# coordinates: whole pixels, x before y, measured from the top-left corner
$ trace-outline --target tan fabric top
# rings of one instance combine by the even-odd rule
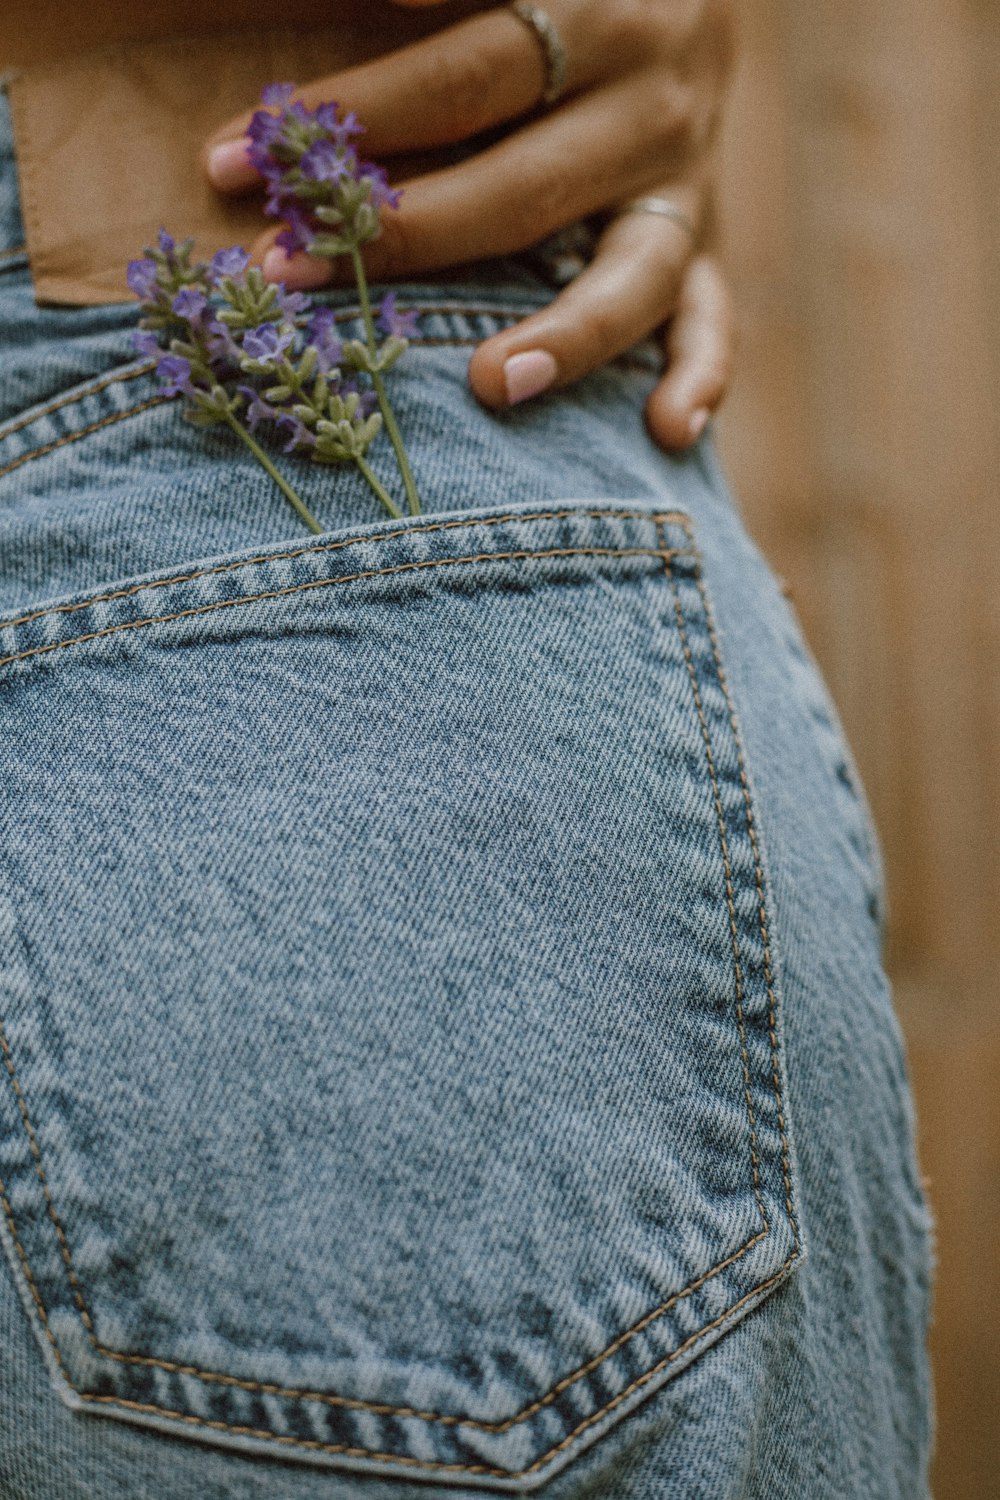
[[[337,15],[336,24],[309,31],[255,29],[220,32],[217,24],[264,8],[222,0],[177,0],[161,7],[98,0],[97,6],[45,7],[29,0],[4,0],[0,7],[0,61],[14,68],[10,91],[30,263],[38,301],[77,304],[107,303],[126,299],[125,266],[153,240],[161,223],[178,236],[194,235],[198,254],[208,256],[221,246],[254,239],[264,225],[258,202],[221,199],[207,183],[199,161],[206,137],[228,118],[253,105],[263,84],[273,80],[303,82],[380,54],[440,26],[443,17],[437,12],[400,10],[380,0],[336,0],[325,11]],[[139,39],[137,33],[170,30],[185,22],[208,35]],[[294,20],[308,8],[299,0],[283,0],[282,13]],[[479,5],[447,6],[447,20]],[[80,44],[95,37],[105,46],[81,53]],[[127,40],[107,46],[116,31]]]

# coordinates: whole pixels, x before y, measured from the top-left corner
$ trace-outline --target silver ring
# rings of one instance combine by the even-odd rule
[[[567,53],[553,21],[545,10],[527,0],[511,0],[510,9],[532,32],[542,48],[545,67],[545,83],[542,96],[542,104],[553,105],[565,91],[567,79]]]
[[[618,213],[646,213],[658,215],[672,220],[687,233],[696,248],[699,240],[697,229],[688,216],[674,203],[669,199],[660,197],[644,197],[633,200],[622,206]]]

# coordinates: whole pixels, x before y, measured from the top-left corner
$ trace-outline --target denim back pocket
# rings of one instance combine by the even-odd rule
[[[57,1386],[69,1405],[184,1435],[339,1467],[512,1489],[536,1487],[724,1333],[782,1281],[800,1255],[765,885],[748,781],[690,523],[683,515],[610,504],[469,512],[386,524],[120,583],[0,622],[2,882],[0,1129],[3,1235]]]

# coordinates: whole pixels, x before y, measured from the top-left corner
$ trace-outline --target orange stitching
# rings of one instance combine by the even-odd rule
[[[765,979],[769,998],[769,1035],[772,1053],[772,1073],[782,1145],[782,1159],[786,1206],[797,1249],[800,1243],[798,1223],[793,1209],[788,1142],[784,1116],[783,1099],[778,1070],[778,1049],[776,1027],[776,1013],[771,954],[763,884],[763,875],[754,817],[740,734],[721,654],[711,606],[699,570],[695,578],[706,616],[706,621],[735,743],[748,830],[754,857],[759,919],[763,946]]]
[[[76,387],[72,393],[66,393],[41,409],[32,411],[9,426],[0,428],[0,441],[56,410],[99,393],[111,385],[128,381],[152,372],[155,368],[154,361],[147,361],[140,366],[122,373],[114,371],[82,390]],[[418,315],[486,315],[515,321],[530,314],[529,312],[490,308],[426,307],[417,306]],[[410,340],[413,344],[440,345],[471,345],[478,341],[471,337],[458,338],[419,336]],[[360,309],[335,312],[335,322],[360,321],[361,313]],[[0,252],[0,261],[26,252],[26,245]]]
[[[632,1382],[602,1408],[590,1416],[525,1469],[513,1471],[485,1465],[452,1464],[359,1448],[344,1444],[330,1444],[217,1420],[206,1419],[160,1406],[112,1396],[102,1396],[78,1390],[73,1386],[49,1326],[47,1315],[18,1235],[8,1197],[0,1180],[0,1202],[45,1333],[59,1367],[69,1386],[81,1401],[175,1419],[186,1424],[251,1437],[285,1446],[362,1458],[443,1472],[488,1474],[503,1478],[518,1478],[537,1472],[553,1457],[572,1444],[581,1433],[614,1410],[636,1390],[647,1384],[664,1369],[753,1298],[760,1297],[780,1281],[799,1254],[798,1247],[792,1251],[774,1275],[747,1293]],[[404,1408],[375,1407],[370,1408],[378,1414],[423,1415]],[[276,1394],[272,1388],[263,1386],[258,1389],[264,1394]],[[308,1393],[303,1393],[303,1399],[315,1399]]]
[[[238,1388],[254,1394],[266,1394],[316,1402],[340,1408],[368,1411],[380,1415],[403,1416],[455,1427],[468,1427],[501,1435],[521,1424],[546,1406],[552,1404],[566,1388],[591,1372],[652,1323],[662,1317],[678,1303],[740,1259],[768,1235],[769,1229],[765,1227],[725,1259],[645,1315],[589,1361],[564,1377],[544,1395],[507,1419],[492,1421],[456,1416],[408,1407],[376,1403],[303,1389],[251,1381],[149,1356],[129,1355],[110,1349],[93,1339],[94,1346],[101,1353],[119,1362],[166,1369],[170,1373],[188,1375],[210,1382]]]
[[[767,938],[766,915],[763,903],[763,887],[758,845],[752,831],[752,811],[749,801],[749,790],[736,729],[735,715],[723,672],[717,637],[712,626],[707,597],[700,576],[696,574],[696,581],[706,612],[715,662],[725,694],[731,727],[735,735],[743,790],[748,812],[748,825],[755,862],[755,877],[759,900],[759,916],[765,949],[765,977],[769,994],[770,1010],[769,1034],[772,1051],[772,1075],[776,1090],[779,1124],[783,1145],[783,1164],[786,1192],[786,1203],[795,1236],[794,1247],[775,1275],[751,1290],[644,1373],[598,1411],[584,1421],[557,1444],[524,1470],[513,1471],[480,1465],[446,1464],[340,1445],[328,1444],[217,1421],[212,1421],[157,1406],[134,1402],[127,1399],[75,1391],[81,1400],[166,1416],[189,1424],[251,1436],[285,1445],[291,1445],[319,1451],[371,1458],[397,1464],[421,1467],[437,1471],[492,1474],[502,1478],[519,1477],[536,1472],[555,1455],[571,1444],[578,1435],[613,1410],[635,1390],[646,1384],[665,1367],[750,1300],[761,1295],[781,1280],[788,1268],[801,1252],[797,1227],[791,1208],[788,1145],[777,1068],[777,1042],[775,1024],[775,1001]],[[532,1406],[501,1424],[480,1422],[470,1418],[456,1418],[434,1413],[424,1413],[408,1408],[389,1407],[334,1397],[320,1393],[297,1392],[286,1388],[241,1381],[234,1377],[221,1376],[150,1357],[125,1355],[105,1348],[99,1344],[90,1326],[88,1330],[92,1342],[99,1351],[121,1362],[158,1366],[175,1373],[187,1373],[265,1394],[284,1394],[300,1399],[310,1399],[370,1410],[382,1414],[413,1416],[457,1426],[462,1425],[500,1432],[507,1430],[555,1399],[562,1390],[594,1368],[683,1297],[688,1295],[737,1260],[769,1234],[769,1225],[760,1195],[756,1156],[752,1149],[755,1189],[765,1228],[733,1254],[645,1317],[615,1340],[604,1352],[560,1382]],[[650,555],[663,557],[665,565],[672,556],[697,554],[693,548],[668,550],[663,547],[659,519],[643,511],[641,517],[655,519],[661,548],[654,551],[644,549],[587,549],[571,549],[505,554],[479,554],[466,558],[433,560],[381,570],[382,573],[402,571],[407,567],[418,567],[484,560],[492,558],[564,555],[569,551],[582,552],[592,550],[595,555]],[[48,1340],[68,1384],[74,1390],[50,1329],[46,1312],[34,1281],[26,1255],[19,1241],[11,1207],[0,1182],[0,1197],[18,1256],[21,1261]],[[691,679],[703,735],[708,731],[696,682],[678,592],[672,574],[666,572],[674,592],[675,608],[678,614],[685,657]],[[33,1130],[26,1115],[26,1104],[13,1070],[13,1060],[1,1026],[0,1037],[22,1116],[36,1157],[36,1171],[42,1166]],[[728,878],[730,871],[710,741],[706,739],[706,750],[712,781],[717,817],[720,821],[720,836],[723,842],[724,864]],[[333,581],[349,582],[351,577],[338,580],[317,580],[295,588],[251,597],[266,598]],[[749,1089],[745,1043],[741,1008],[738,1001],[738,1012],[743,1049],[745,1089]],[[692,534],[689,522],[685,516],[671,514],[663,518],[678,521],[691,539]],[[69,645],[109,632],[101,631],[56,645]],[[156,623],[157,617],[149,619],[114,628],[129,628]],[[60,1243],[65,1259],[70,1250],[64,1234],[60,1233]],[[55,1212],[43,1174],[42,1185],[53,1216]],[[204,608],[161,618],[165,619],[180,618],[192,613],[204,613]],[[751,1131],[754,1136],[752,1105],[747,1091],[747,1103],[751,1121]],[[236,600],[205,607],[209,609],[247,600]],[[731,883],[727,878],[727,900],[731,902]],[[738,969],[737,994],[741,994],[741,977]],[[355,575],[355,578],[380,575],[368,573]],[[72,1280],[75,1290],[80,1291],[74,1274]],[[442,526],[462,524],[441,522]],[[731,922],[735,916],[730,903]],[[56,1216],[56,1229],[62,1230]],[[477,524],[471,520],[463,524]],[[612,512],[594,512],[598,515]]]
[[[27,245],[20,245],[0,251],[0,262],[22,255],[27,253]]]
[[[36,1307],[42,1326],[60,1369],[71,1388],[75,1389],[63,1362],[59,1349],[51,1332],[45,1307],[35,1282],[27,1256],[18,1236],[12,1208],[0,1178],[0,1201],[17,1256],[21,1263],[29,1290]]]
[[[40,409],[31,411],[9,426],[0,428],[1,441],[55,411],[99,393],[113,384],[123,383],[153,372],[156,362],[146,361],[142,365],[124,372],[114,371],[82,389],[78,387],[69,393],[65,393]],[[530,314],[496,309],[418,308],[419,315],[489,315],[516,320]],[[470,337],[461,338],[431,337],[418,337],[410,340],[411,344],[432,345],[471,345],[478,341]],[[343,311],[335,314],[336,322],[360,321],[361,312],[357,311]],[[26,246],[16,250],[0,252],[0,260],[26,251]]]
[[[285,597],[303,591],[405,572],[484,561],[577,556],[639,556],[662,557],[659,549],[565,548],[559,549],[488,552],[452,558],[432,559],[396,565],[383,569],[372,569],[337,577],[312,580],[279,589],[221,600],[172,613],[123,622],[65,640],[31,648],[0,658],[0,667],[35,656],[43,655],[78,644],[159,623],[167,623],[263,600]]]
[[[432,305],[423,305],[418,302],[411,302],[410,309],[417,312],[420,317],[427,315],[446,316],[485,316],[515,320],[530,316],[539,309],[516,309],[482,305],[465,306],[454,304]],[[359,307],[335,310],[334,317],[337,322],[361,321],[363,315]]]
[[[72,391],[52,400],[48,405],[36,410],[32,410],[7,427],[0,427],[0,442],[36,421],[67,405],[74,404],[100,392],[113,384],[124,383],[143,375],[151,373],[155,367],[153,361],[147,361],[142,365],[122,373],[116,370],[82,389],[78,386]]]
[[[66,1235],[51,1195],[35,1131],[30,1118],[25,1097],[15,1070],[13,1058],[4,1028],[0,1025],[0,1048],[14,1090],[19,1112],[27,1135],[36,1170],[47,1206],[47,1212],[55,1231],[78,1309],[87,1331],[93,1336],[92,1321],[76,1275]]]
[[[110,425],[175,398],[158,394],[124,411],[111,413],[97,421],[71,433],[65,434],[52,442],[19,457],[0,470],[0,479],[29,461],[43,456],[69,443],[82,438]]]
[[[22,455],[0,470],[0,479],[29,461],[43,456],[63,445],[85,437],[105,426],[140,413],[152,406],[175,398],[171,396],[157,396],[124,411],[109,414],[101,420],[68,434],[53,442]],[[427,338],[410,339],[411,344],[418,346],[439,346],[474,347],[479,341],[473,338]],[[648,366],[624,353],[613,362],[625,365],[629,368],[646,372]],[[41,417],[45,412],[29,415],[24,422],[0,435],[0,440]],[[98,388],[91,388],[79,395],[69,397],[58,405],[71,404],[85,398]],[[138,370],[132,373],[111,379],[107,383],[134,378],[147,370]]]
[[[744,1090],[751,1131],[751,1158],[754,1189],[766,1233],[770,1227],[760,1187],[759,1160],[756,1137],[756,1123],[752,1102],[743,1008],[744,994],[742,960],[737,930],[731,866],[725,829],[724,818],[708,726],[694,668],[678,589],[672,572],[665,570],[671,587],[681,642],[700,726],[708,765],[724,870],[724,881],[728,911],[736,990],[736,1010],[740,1039]]]
[[[122,1398],[77,1392],[82,1400],[176,1419],[185,1423],[286,1445],[295,1445],[309,1450],[365,1458],[435,1471],[490,1475],[506,1479],[516,1479],[538,1472],[548,1461],[571,1445],[579,1435],[616,1408],[636,1390],[649,1383],[660,1372],[751,1300],[761,1297],[781,1280],[798,1254],[793,1250],[774,1275],[747,1293],[632,1382],[602,1408],[584,1420],[565,1437],[524,1469],[513,1470],[484,1465],[452,1464],[353,1447],[345,1444],[332,1444],[204,1418]]]
[[[31,411],[9,426],[0,428],[1,441],[64,406],[76,403],[98,393],[112,385],[125,382],[153,372],[155,361],[146,361],[142,365],[124,372],[114,371],[82,389],[76,388],[70,393],[65,393],[40,409]],[[530,314],[506,309],[417,307],[419,315],[489,315],[517,320]],[[410,343],[433,345],[472,345],[477,341],[471,337],[459,338],[433,337],[421,338],[417,336]],[[358,321],[361,317],[360,307],[357,311],[348,310],[335,313],[335,321],[342,322]],[[0,260],[26,252],[26,245],[0,253]]]
[[[572,506],[559,510],[513,513],[483,518],[465,517],[455,520],[413,525],[370,536],[353,536],[342,540],[318,544],[304,544],[286,552],[268,553],[208,567],[158,580],[140,583],[70,604],[41,609],[9,620],[0,620],[0,629],[13,628],[46,616],[74,612],[102,603],[147,591],[270,562],[287,561],[306,555],[337,551],[353,546],[385,542],[406,536],[473,526],[493,526],[509,520],[526,521],[561,519],[573,516],[596,518],[636,519],[683,524],[686,519],[680,512],[660,513],[603,508],[590,510]]]

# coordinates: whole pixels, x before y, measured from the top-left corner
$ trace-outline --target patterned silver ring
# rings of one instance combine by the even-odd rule
[[[511,0],[510,9],[532,32],[541,46],[545,67],[545,82],[541,102],[550,106],[557,102],[566,88],[567,76],[567,52],[551,17],[545,10],[527,0]]]
[[[618,213],[647,213],[669,218],[685,231],[696,248],[699,241],[698,231],[691,220],[672,200],[660,197],[643,197],[631,201],[620,208]]]

